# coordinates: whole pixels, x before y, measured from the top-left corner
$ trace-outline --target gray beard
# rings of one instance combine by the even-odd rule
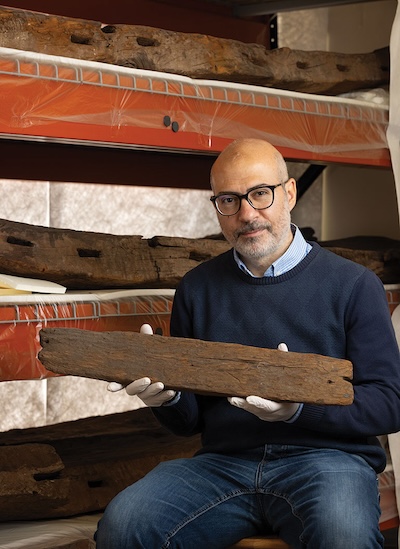
[[[271,224],[267,223],[259,224],[252,223],[247,225],[241,229],[235,232],[235,238],[234,247],[241,256],[256,259],[264,257],[274,253],[280,244],[280,238],[273,231]],[[240,240],[241,235],[258,229],[262,229],[269,233],[268,241],[263,243],[259,242],[262,237],[255,237],[245,242]]]

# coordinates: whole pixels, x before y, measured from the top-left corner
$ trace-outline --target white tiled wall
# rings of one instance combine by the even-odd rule
[[[116,234],[141,235],[145,238],[150,238],[156,235],[181,236],[198,238],[219,231],[213,207],[209,199],[211,193],[207,191],[148,187],[132,187],[124,185],[107,185],[59,183],[51,183],[50,188],[50,226]]]
[[[0,180],[0,217],[7,220],[45,226],[49,226],[49,213],[50,209],[49,194],[50,184],[47,182],[42,182],[11,180]]]
[[[14,428],[21,428],[46,425],[46,410],[47,394],[46,381],[18,381],[0,382],[0,400],[2,403],[2,410],[0,416],[0,431],[5,431]]]

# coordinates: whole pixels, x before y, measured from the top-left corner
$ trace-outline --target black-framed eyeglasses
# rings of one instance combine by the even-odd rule
[[[288,181],[274,185],[261,185],[251,188],[246,194],[233,193],[221,193],[210,198],[219,213],[224,216],[229,216],[234,215],[240,211],[243,198],[256,210],[262,210],[271,207],[274,201],[274,192],[277,187],[285,185]]]

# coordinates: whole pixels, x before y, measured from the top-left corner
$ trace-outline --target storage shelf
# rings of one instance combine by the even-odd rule
[[[99,63],[0,48],[0,91],[2,98],[2,109],[0,115],[0,137],[13,140],[20,139],[119,148],[183,152],[215,155],[234,139],[245,136],[263,138],[273,143],[288,160],[329,163],[333,162],[382,167],[390,167],[390,158],[386,140],[389,108],[362,101],[345,98],[322,96],[225,82],[197,80],[170,74],[134,69]]]

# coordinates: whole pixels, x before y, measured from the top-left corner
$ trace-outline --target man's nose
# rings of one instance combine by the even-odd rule
[[[254,209],[250,204],[246,198],[242,198],[241,201],[241,205],[240,209],[238,213],[239,218],[242,220],[254,219],[258,214],[257,210]]]

